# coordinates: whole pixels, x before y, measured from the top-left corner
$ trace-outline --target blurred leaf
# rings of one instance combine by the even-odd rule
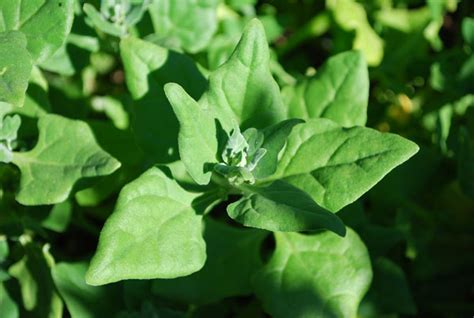
[[[84,262],[79,262],[75,263],[61,263],[56,265],[52,271],[52,276],[60,294],[64,300],[67,308],[72,318],[89,318],[110,316],[119,312],[122,306],[117,300],[121,298],[121,289],[117,286],[107,286],[95,287],[87,285],[84,278],[87,270],[88,264]]]
[[[27,317],[55,317],[62,318],[63,304],[55,289],[51,275],[51,267],[55,265],[51,263],[52,256],[49,253],[46,245],[41,248],[34,243],[28,243],[24,246],[25,252],[25,256],[19,261],[11,266],[9,270],[10,275],[18,280],[20,285],[23,304],[27,312]]]
[[[0,102],[4,102],[12,104],[15,106],[23,106],[26,91],[28,86],[28,82],[32,69],[32,62],[29,54],[26,48],[27,43],[25,36],[20,32],[13,31],[9,32],[0,33],[0,56],[2,56],[0,63]],[[0,14],[2,13],[0,9]]]
[[[383,41],[379,36],[372,28],[367,19],[366,13],[362,5],[354,0],[327,0],[326,2],[328,7],[332,12],[336,23],[342,28],[347,31],[355,31],[355,37],[353,43],[353,48],[362,51],[368,64],[371,66],[376,66],[380,64],[382,60],[384,52],[383,45]]]
[[[217,27],[217,8],[218,0],[182,0],[178,1],[170,0],[153,0],[149,10],[153,23],[156,35],[161,38],[174,43],[179,47],[191,53],[195,53],[202,50],[207,46]]]
[[[32,57],[37,63],[41,63],[53,55],[64,43],[68,34],[71,29],[74,15],[73,10],[74,0],[33,0],[29,1],[15,0],[3,0],[0,4],[0,14],[3,18],[3,22],[0,26],[0,32],[12,30],[19,30],[25,34],[28,42],[27,47]]]

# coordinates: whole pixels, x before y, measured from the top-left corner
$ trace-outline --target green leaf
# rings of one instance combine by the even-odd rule
[[[289,112],[289,117],[306,119],[313,118],[325,118],[330,119],[345,127],[358,126],[365,126],[367,118],[367,110],[369,91],[369,77],[366,63],[362,54],[358,52],[346,52],[331,57],[313,77],[302,80],[294,86],[287,86],[283,92]]]
[[[192,201],[196,195],[186,192],[174,181],[168,178],[160,169],[153,167],[122,189],[114,212],[107,221],[101,233],[97,250],[86,276],[87,283],[91,285],[101,285],[127,279],[175,278],[188,275],[201,269],[206,259],[205,248],[205,243],[202,237],[201,217],[195,213],[192,207]]]
[[[60,294],[64,300],[67,308],[72,318],[88,318],[112,316],[120,311],[121,307],[117,301],[121,296],[121,290],[116,286],[107,286],[95,287],[86,284],[84,277],[87,270],[88,264],[84,262],[76,263],[61,263],[55,266],[52,271],[52,276],[56,286]]]
[[[0,25],[0,32],[11,30],[19,30],[25,34],[28,42],[27,47],[33,59],[38,63],[43,62],[55,53],[63,44],[71,29],[74,16],[73,12],[74,0],[31,0],[27,1],[17,0],[2,0],[0,3],[0,16],[2,17]]]
[[[334,214],[318,206],[309,195],[295,187],[282,181],[277,181],[266,187],[251,187],[249,186],[241,187],[245,194],[243,198],[227,207],[227,211],[230,217],[243,225],[273,231],[304,231],[324,229],[328,229],[342,236],[345,236],[345,227],[341,220]]]
[[[172,42],[187,51],[193,53],[203,50],[208,44],[217,28],[217,10],[218,0],[182,0],[178,1],[170,0],[154,0],[150,6],[149,10],[155,31],[156,35],[167,42]]]
[[[259,162],[255,169],[254,173],[257,178],[263,178],[272,175],[277,170],[278,156],[285,145],[289,134],[295,125],[304,122],[303,120],[295,119],[289,119],[261,130],[264,136],[264,140],[261,146],[266,152]]]
[[[45,228],[56,232],[61,233],[65,232],[70,222],[73,211],[73,207],[71,201],[64,201],[64,202],[54,205],[50,212],[49,212],[48,216],[41,221],[41,225]]]
[[[14,145],[13,145],[17,138],[17,134],[21,124],[21,118],[17,114],[13,116],[7,116],[2,119],[0,117],[0,162],[7,163],[11,162],[13,158],[13,154],[12,152]]]
[[[205,90],[207,83],[192,60],[186,56],[163,48],[148,42],[133,37],[129,37],[122,40],[120,46],[121,55],[124,66],[127,85],[134,100],[133,112],[134,118],[132,125],[137,142],[147,153],[158,161],[163,163],[176,160],[178,153],[177,138],[179,125],[164,92],[163,87],[166,83],[175,82],[183,86],[193,98],[198,99]]]
[[[28,82],[32,69],[32,63],[31,58],[26,47],[26,38],[21,32],[15,31],[0,33],[0,56],[2,57],[0,60],[0,102],[4,102],[9,103],[15,106],[23,106],[26,91],[28,86]]]
[[[52,258],[48,251],[48,246],[46,245],[41,248],[33,243],[27,243],[25,247],[25,256],[19,261],[11,266],[9,270],[10,275],[18,280],[21,288],[21,294],[24,306],[28,313],[33,317],[45,317],[58,318],[62,317],[63,304],[55,289],[51,276]]]
[[[355,31],[355,37],[353,43],[353,48],[362,51],[368,64],[371,66],[376,66],[381,63],[383,56],[383,48],[384,42],[376,32],[372,28],[368,21],[364,6],[354,0],[327,0],[327,6],[333,12],[334,19],[339,26],[346,31]]]
[[[156,280],[153,284],[153,292],[161,297],[180,301],[185,303],[204,304],[215,302],[228,297],[250,294],[252,290],[250,280],[256,268],[261,267],[260,254],[260,246],[267,232],[262,231],[236,228],[207,218],[205,224],[204,236],[207,247],[207,260],[205,266],[199,271],[189,276],[170,280]]]
[[[465,42],[473,48],[474,48],[474,18],[469,17],[465,17],[462,21],[462,34]]]
[[[291,133],[278,165],[277,172],[268,180],[283,179],[308,193],[321,206],[332,211],[336,211],[359,198],[394,168],[407,160],[417,152],[419,148],[416,144],[397,135],[385,133],[381,133],[369,128],[360,127],[344,128],[327,119],[312,119],[305,123],[296,126]]]
[[[0,283],[0,312],[2,316],[2,318],[18,318],[19,316],[19,312],[18,305],[12,300],[5,287],[3,283]]]
[[[263,128],[280,122],[285,116],[285,111],[278,86],[271,74],[269,66],[270,56],[264,29],[262,25],[257,19],[253,19],[246,26],[240,41],[230,59],[209,76],[209,89],[200,101],[209,105],[218,105],[218,107],[232,110],[238,119],[243,130],[250,127]]]
[[[216,115],[212,108],[207,108],[203,107],[199,104],[190,96],[186,92],[182,87],[174,83],[170,83],[165,86],[166,95],[172,106],[180,124],[180,128],[178,137],[179,149],[181,159],[185,165],[188,172],[195,181],[199,184],[204,185],[209,183],[212,173],[212,169],[206,169],[206,165],[217,162],[218,143],[216,121]]]
[[[361,240],[353,230],[348,229],[347,236],[342,238],[330,232],[326,232],[310,235],[304,235],[296,233],[276,233],[276,250],[269,262],[256,276],[254,283],[256,295],[263,303],[264,309],[275,318],[285,317],[356,317],[358,306],[369,286],[372,278],[372,273],[369,256],[366,248]]]
[[[20,188],[16,197],[17,201],[24,205],[30,205],[53,204],[65,201],[71,192],[76,181],[82,178],[101,176],[110,174],[120,167],[120,163],[99,147],[90,128],[86,123],[76,120],[67,119],[57,115],[45,115],[39,119],[38,125],[39,133],[39,139],[34,149],[28,152],[13,152],[13,163],[19,167],[21,172]]]

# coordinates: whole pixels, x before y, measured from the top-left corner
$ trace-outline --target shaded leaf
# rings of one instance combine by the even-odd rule
[[[369,255],[363,243],[353,230],[348,229],[347,236],[342,238],[330,232],[307,235],[295,233],[276,233],[276,250],[269,262],[257,275],[254,281],[256,295],[263,303],[264,309],[274,317],[356,317],[358,306],[361,300],[368,289],[372,278],[372,273]]]
[[[334,214],[318,206],[309,195],[297,188],[287,183],[280,181],[276,181],[266,187],[257,187],[241,186],[245,196],[238,201],[229,205],[227,211],[230,217],[243,225],[273,231],[304,231],[324,229],[328,229],[342,236],[345,236],[345,227],[341,220]]]

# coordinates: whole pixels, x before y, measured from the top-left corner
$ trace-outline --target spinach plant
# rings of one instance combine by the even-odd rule
[[[472,183],[472,69],[473,21],[466,17],[462,23],[462,47],[443,48],[443,17],[458,9],[453,3],[433,3],[412,10],[410,2],[334,0],[305,2],[234,0],[43,0],[33,1],[5,0],[0,2],[0,317],[260,317],[373,317],[385,314],[416,314],[416,308],[410,289],[434,276],[444,263],[426,273],[433,247],[450,245],[433,239],[439,230],[428,211],[451,205],[468,214],[474,187]],[[390,172],[416,154],[420,148],[407,137],[432,145],[386,178]],[[451,241],[456,241],[449,231],[467,233],[468,225],[451,224],[444,229]],[[457,174],[455,178],[433,176],[442,163]],[[419,202],[434,195],[459,197],[459,202],[431,200],[429,204]],[[427,191],[430,179],[447,186]],[[419,58],[435,60],[429,65],[420,65]],[[447,261],[447,269],[462,265]]]
[[[198,190],[191,190],[165,166],[154,166],[121,190],[115,210],[102,230],[98,248],[87,273],[86,280],[89,284],[100,285],[127,279],[170,279],[189,275],[206,269],[206,242],[202,234],[209,226],[212,232],[213,206],[225,202],[228,217],[245,226],[275,232],[277,239],[277,252],[256,277],[257,293],[270,313],[283,317],[289,314],[284,308],[293,297],[292,290],[279,285],[280,277],[270,274],[274,266],[295,275],[294,279],[308,284],[316,290],[336,279],[348,285],[347,296],[331,299],[340,287],[327,288],[323,299],[316,301],[306,310],[325,313],[326,302],[331,302],[330,309],[341,315],[353,315],[370,282],[371,272],[366,252],[358,237],[350,231],[347,238],[345,225],[334,213],[361,196],[391,170],[417,152],[418,146],[401,137],[354,125],[364,123],[366,118],[364,100],[358,102],[358,109],[350,103],[352,95],[357,96],[359,80],[365,82],[364,90],[368,89],[366,67],[360,54],[353,52],[336,56],[317,77],[302,85],[325,86],[325,102],[305,101],[306,96],[298,97],[303,107],[318,109],[319,114],[306,114],[300,118],[289,118],[287,109],[269,68],[269,53],[263,27],[257,19],[247,25],[237,47],[227,62],[208,75],[208,86],[199,99],[195,100],[177,83],[166,83],[164,90],[179,123],[178,145],[181,161]],[[316,261],[321,256],[330,263],[314,267],[315,274],[304,273],[298,266]],[[339,261],[322,256],[329,252],[341,255],[341,273],[334,267],[329,273],[318,272]],[[151,50],[131,53],[149,56],[160,49],[136,41],[137,48]],[[308,236],[286,232],[320,231],[326,229],[330,231]],[[297,257],[304,263],[286,268],[290,257]],[[135,76],[127,79],[128,85],[139,88],[141,84]],[[167,289],[156,282],[158,293]],[[135,62],[126,54],[124,64]],[[318,280],[319,275],[326,275],[327,282]],[[269,286],[274,294],[269,295],[264,292]],[[357,114],[349,117],[355,122],[349,122],[348,111]],[[227,294],[239,293],[238,286]],[[238,198],[235,202],[229,202],[229,196]],[[349,273],[342,269],[346,266],[353,269]],[[186,289],[186,282],[179,285]],[[227,271],[216,267],[215,271]]]

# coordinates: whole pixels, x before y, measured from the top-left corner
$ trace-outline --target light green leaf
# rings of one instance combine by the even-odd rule
[[[289,114],[289,118],[301,118],[305,119],[314,118],[325,118],[330,119],[345,127],[358,126],[365,126],[367,118],[367,110],[369,91],[369,77],[366,63],[362,54],[358,52],[346,52],[331,57],[316,74],[315,76],[301,81],[294,86],[288,86],[283,90],[283,95],[288,106]]]
[[[176,43],[178,47],[180,47],[189,52],[195,53],[204,49],[208,44],[217,28],[217,10],[218,0],[182,0],[178,1],[172,0],[153,0],[149,10],[154,27],[157,36],[168,42]]]
[[[291,133],[278,165],[277,172],[267,180],[283,179],[308,193],[321,206],[334,212],[359,198],[394,168],[407,160],[417,152],[419,148],[416,144],[397,135],[379,132],[369,128],[361,127],[344,128],[327,119],[312,119],[305,123],[296,126]]]
[[[72,318],[91,318],[112,316],[120,311],[121,307],[117,301],[121,296],[121,290],[115,286],[104,286],[96,287],[87,285],[84,278],[89,264],[82,262],[77,263],[61,263],[55,266],[52,271],[52,276],[56,286],[60,294],[64,300],[67,308]]]
[[[181,160],[182,160],[186,167],[188,172],[197,183],[204,185],[209,183],[212,173],[212,167],[206,168],[206,165],[210,165],[217,162],[218,143],[216,121],[216,115],[212,109],[203,107],[187,94],[182,87],[174,83],[170,83],[165,86],[166,95],[172,106],[180,124],[178,139]]]
[[[275,318],[300,317],[342,317],[355,318],[359,303],[368,289],[372,278],[372,273],[369,256],[366,248],[361,240],[353,230],[348,229],[347,236],[342,238],[330,232],[326,232],[310,235],[304,235],[296,233],[276,233],[276,250],[269,262],[256,276],[254,283],[256,295],[263,303],[264,309]]]
[[[13,116],[7,116],[2,119],[0,117],[0,162],[6,163],[10,163],[13,158],[13,152],[12,152],[17,136],[18,130],[21,124],[21,118],[17,114]]]
[[[33,59],[38,63],[43,62],[55,53],[63,44],[71,29],[74,15],[73,10],[75,0],[30,0],[26,1],[20,0],[2,0],[0,3],[0,32],[11,30],[18,30],[23,32],[27,38],[27,47]]]
[[[55,289],[51,276],[51,256],[46,245],[41,248],[33,243],[27,243],[25,247],[25,256],[19,261],[11,266],[9,270],[10,275],[18,280],[21,290],[21,294],[24,306],[27,311],[33,317],[41,317],[58,318],[62,317],[63,304]]]
[[[257,19],[253,19],[247,24],[240,41],[229,60],[212,73],[209,78],[209,89],[200,101],[221,109],[231,109],[239,121],[242,131],[249,127],[262,128],[281,122],[285,116],[285,111],[278,86],[271,74],[269,66],[270,56],[264,29],[262,25]]]
[[[242,186],[245,196],[238,201],[229,205],[227,211],[230,217],[243,225],[273,231],[304,231],[324,229],[328,229],[342,236],[345,236],[345,227],[341,220],[334,214],[318,206],[309,195],[297,188],[287,183],[280,181],[276,181],[266,187],[258,187]]]
[[[26,91],[28,86],[28,82],[32,69],[32,63],[30,55],[26,47],[27,42],[25,37],[21,32],[15,31],[0,33],[0,102],[4,102],[9,103],[15,106],[23,106]]]
[[[0,283],[0,312],[2,316],[2,318],[18,318],[19,316],[19,312],[18,305],[12,300],[5,287],[3,283]]]
[[[38,121],[39,139],[34,149],[28,152],[13,152],[13,163],[19,167],[21,172],[20,188],[16,197],[17,201],[24,205],[30,205],[53,204],[65,201],[71,192],[76,181],[82,178],[101,176],[110,174],[120,167],[120,163],[99,147],[90,128],[86,123],[76,120],[67,119],[57,115],[44,115]]]
[[[41,221],[41,225],[45,228],[56,232],[61,233],[65,232],[70,222],[73,211],[73,207],[71,201],[64,201],[64,202],[54,205],[50,212],[49,212],[48,216]]]
[[[465,42],[473,48],[474,48],[474,18],[469,17],[465,17],[462,22],[462,31],[463,37]]]
[[[205,243],[202,237],[201,217],[195,213],[192,207],[192,201],[196,195],[186,192],[174,181],[170,179],[158,168],[154,167],[150,169],[137,179],[123,188],[121,192],[114,212],[107,221],[101,233],[97,250],[86,276],[87,283],[91,285],[102,285],[126,279],[174,278],[188,275],[201,269],[206,259]]]
[[[167,83],[172,82],[180,83],[194,99],[199,99],[207,86],[207,82],[191,59],[186,56],[163,48],[148,42],[133,37],[129,37],[122,40],[120,46],[121,55],[124,66],[127,85],[134,100],[133,110],[134,118],[132,125],[137,142],[152,158],[161,163],[175,161],[178,157],[178,151],[177,138],[179,125],[162,87]]]
[[[362,51],[368,64],[371,66],[376,66],[381,63],[383,56],[383,41],[377,33],[372,28],[367,19],[367,16],[363,5],[353,0],[326,0],[328,8],[332,11],[335,21],[340,27],[346,31],[355,31],[355,37],[353,43],[353,48]]]
[[[250,279],[254,273],[255,269],[261,266],[260,255],[260,249],[262,241],[267,234],[263,231],[237,228],[206,218],[204,236],[207,246],[207,260],[205,266],[199,271],[189,276],[170,280],[156,280],[153,284],[153,292],[161,297],[180,301],[185,303],[204,304],[215,302],[228,297],[251,294],[252,289],[250,283]]]

